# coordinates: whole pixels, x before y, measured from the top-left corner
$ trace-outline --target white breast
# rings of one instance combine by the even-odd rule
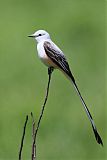
[[[39,58],[42,59],[40,58],[45,58],[46,56],[46,55],[43,45],[44,42],[42,41],[43,42],[39,42],[37,45],[37,49]]]
[[[45,52],[44,45],[43,47],[44,41],[42,41],[38,43],[37,46],[38,55],[40,59],[45,65],[49,67],[52,66],[55,68],[58,68],[58,66],[53,62],[52,61],[47,55]],[[58,47],[52,42],[51,42],[54,47],[54,48],[58,48],[57,50],[61,52],[61,54],[63,54]],[[46,40],[49,41],[50,43],[50,40]]]
[[[37,44],[37,47],[38,55],[40,59],[46,66],[50,66],[49,61],[49,59],[45,52],[44,47],[43,48],[44,41],[40,42]]]

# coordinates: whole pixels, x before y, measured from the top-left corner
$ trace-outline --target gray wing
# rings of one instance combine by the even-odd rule
[[[73,76],[70,70],[69,65],[63,53],[51,44],[50,42],[46,41],[44,43],[44,48],[47,55],[56,65],[60,68],[71,78],[74,83],[75,83],[74,77]]]

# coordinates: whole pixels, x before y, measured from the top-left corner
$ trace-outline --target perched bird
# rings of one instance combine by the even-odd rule
[[[78,95],[79,96],[83,106],[89,119],[91,123],[92,127],[96,140],[99,144],[103,145],[102,139],[101,138],[98,132],[92,117],[88,108],[79,90],[73,75],[71,72],[69,65],[66,58],[64,54],[59,48],[51,39],[49,33],[44,30],[38,30],[34,34],[27,36],[34,38],[37,42],[37,47],[38,55],[41,60],[48,68],[52,67],[53,69],[57,69],[61,70],[72,83]]]

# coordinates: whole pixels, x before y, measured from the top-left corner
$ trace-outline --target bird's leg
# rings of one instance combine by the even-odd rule
[[[53,67],[49,67],[48,70],[48,75],[51,75],[54,69]]]

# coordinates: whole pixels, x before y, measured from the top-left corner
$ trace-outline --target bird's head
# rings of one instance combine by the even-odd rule
[[[39,41],[50,39],[50,37],[49,33],[44,30],[39,30],[37,31],[33,34],[28,36],[28,37],[32,37],[32,38],[36,39],[37,42],[41,42]]]

